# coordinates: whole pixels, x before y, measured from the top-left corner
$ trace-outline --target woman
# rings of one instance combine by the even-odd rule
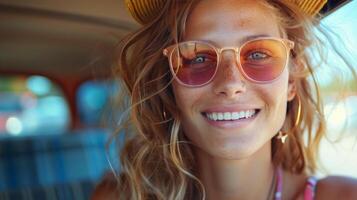
[[[137,20],[144,25],[140,30],[124,39],[121,45],[120,61],[118,71],[131,98],[130,119],[124,126],[129,125],[131,133],[121,152],[121,175],[117,179],[109,178],[99,185],[93,199],[225,199],[357,199],[357,180],[339,177],[329,177],[318,181],[312,176],[316,168],[316,150],[325,130],[325,122],[315,82],[308,82],[307,78],[314,76],[309,54],[305,51],[315,40],[312,30],[313,26],[318,24],[312,13],[301,2],[297,4],[292,1],[211,0],[185,1],[173,0],[169,1],[155,1],[147,2],[127,1],[129,8]],[[313,12],[322,7],[321,1],[316,1],[318,7]]]

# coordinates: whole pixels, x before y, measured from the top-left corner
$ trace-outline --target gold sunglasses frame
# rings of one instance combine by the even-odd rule
[[[246,79],[254,83],[263,84],[270,83],[278,79],[288,64],[290,52],[294,47],[294,42],[288,39],[283,38],[269,37],[260,37],[258,38],[252,39],[245,42],[239,47],[233,46],[219,48],[212,44],[208,42],[202,41],[186,41],[175,44],[169,46],[163,50],[163,55],[167,57],[169,61],[170,70],[176,81],[183,85],[187,87],[201,87],[205,85],[210,83],[215,77],[219,67],[222,52],[228,50],[233,50],[236,56],[236,60],[238,64],[238,68],[240,72],[244,77]],[[199,43],[207,45],[212,48],[216,52],[217,58],[217,62],[214,74],[212,76],[208,81],[202,84],[198,85],[192,85],[184,83],[178,78],[173,68],[172,63],[172,58],[174,50],[180,45],[186,43],[190,43],[192,42]],[[285,64],[280,73],[277,77],[272,80],[266,81],[258,81],[253,79],[246,74],[243,69],[239,58],[241,49],[247,44],[256,41],[260,40],[271,40],[279,42],[283,45],[286,51],[286,59]]]

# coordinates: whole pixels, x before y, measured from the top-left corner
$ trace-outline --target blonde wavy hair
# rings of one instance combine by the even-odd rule
[[[117,177],[118,185],[117,189],[120,199],[178,199],[187,199],[204,198],[205,190],[200,180],[196,177],[197,173],[192,148],[182,130],[180,120],[180,113],[176,105],[171,85],[173,79],[170,73],[168,61],[162,54],[163,49],[172,44],[181,41],[185,30],[185,23],[190,12],[198,1],[189,1],[171,0],[165,2],[164,7],[153,21],[143,26],[138,30],[124,38],[119,46],[119,62],[115,69],[116,76],[122,80],[125,99],[121,103],[124,108],[129,106],[127,117],[122,120],[118,131],[127,136],[124,144],[120,148],[120,176]],[[284,170],[294,173],[313,173],[316,169],[317,150],[321,139],[325,132],[325,120],[317,82],[314,75],[315,69],[311,63],[311,54],[306,50],[313,45],[317,45],[321,42],[314,32],[314,28],[319,26],[319,20],[305,14],[294,4],[290,1],[276,0],[262,0],[262,4],[275,13],[279,21],[280,27],[289,39],[295,42],[291,60],[295,67],[290,70],[290,77],[296,82],[296,92],[299,97],[289,102],[283,129],[288,131],[289,138],[284,145],[272,138],[272,161],[276,166],[281,165]],[[299,100],[301,100],[301,116],[300,123],[294,128]],[[322,53],[318,50],[321,62],[324,60]]]

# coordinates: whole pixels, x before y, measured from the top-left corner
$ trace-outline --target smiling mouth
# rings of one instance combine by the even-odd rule
[[[257,109],[249,109],[251,110],[246,110],[238,112],[212,112],[208,113],[206,112],[202,114],[208,119],[214,121],[229,121],[242,120],[252,118],[256,116],[259,112],[261,110]]]

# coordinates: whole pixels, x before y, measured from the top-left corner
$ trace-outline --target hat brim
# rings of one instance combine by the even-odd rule
[[[134,19],[141,24],[146,24],[154,19],[159,11],[164,5],[166,0],[125,0],[125,3],[128,10]],[[324,7],[328,1],[329,0],[290,0],[294,3],[303,11],[309,15],[313,16],[320,12]],[[333,1],[335,6],[339,2],[343,2],[347,0],[337,0]],[[327,4],[330,5],[332,4]]]

